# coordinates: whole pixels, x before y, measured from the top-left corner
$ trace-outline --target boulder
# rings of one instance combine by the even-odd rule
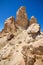
[[[20,7],[17,12],[16,15],[16,24],[17,24],[23,28],[27,29],[25,28],[27,28],[29,23],[28,24],[28,19],[25,9],[25,7]]]
[[[34,23],[30,25],[27,30],[28,33],[33,34],[40,32],[40,25],[36,23]]]

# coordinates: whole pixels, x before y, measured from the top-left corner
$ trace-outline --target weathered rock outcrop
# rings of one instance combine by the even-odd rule
[[[29,23],[28,20],[26,12],[24,7],[20,7],[22,8],[18,9],[17,13],[17,17],[15,21],[14,18],[15,17],[11,17],[6,20],[4,28],[0,33],[0,65],[43,65],[43,32],[40,31],[40,26],[37,22],[36,18],[33,16],[31,18]]]
[[[17,12],[16,14],[17,18],[16,16],[16,22],[17,24],[25,29],[28,27],[29,23],[28,24],[28,19],[25,9],[25,7],[20,7]]]

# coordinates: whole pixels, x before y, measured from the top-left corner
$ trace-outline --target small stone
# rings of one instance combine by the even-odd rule
[[[8,41],[12,39],[14,36],[11,32],[11,34],[9,33],[7,37],[7,39]]]

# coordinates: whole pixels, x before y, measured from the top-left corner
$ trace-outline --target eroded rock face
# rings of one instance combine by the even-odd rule
[[[12,16],[10,17],[5,21],[4,30],[6,32],[15,32],[16,30],[14,17]]]
[[[27,28],[29,23],[28,24],[28,19],[25,9],[25,7],[20,7],[17,12],[16,15],[17,16],[16,19],[16,23],[20,26],[24,28]]]
[[[5,44],[5,47],[0,50],[0,60],[1,60],[8,57],[12,49],[12,45],[11,47],[8,43],[6,46]]]
[[[31,45],[32,45],[31,49],[33,50],[31,50],[33,54],[43,55],[43,39],[41,39],[35,42],[30,44]]]
[[[30,49],[28,45],[26,46],[27,45],[23,46],[23,48],[22,52],[24,60],[25,60],[25,64],[28,65],[34,65],[34,64],[36,60],[36,56],[34,55],[32,55],[31,56],[30,51],[29,49]]]

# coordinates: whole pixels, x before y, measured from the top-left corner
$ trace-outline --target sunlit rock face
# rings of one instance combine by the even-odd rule
[[[16,23],[20,26],[26,29],[27,28],[29,24],[27,14],[26,12],[25,7],[20,7],[17,12],[16,15]]]
[[[36,23],[31,24],[28,28],[27,31],[27,32],[31,34],[35,34],[39,32],[40,30],[40,25]]]
[[[15,32],[16,30],[14,17],[12,16],[8,18],[5,22],[4,27],[4,31],[7,32]]]

